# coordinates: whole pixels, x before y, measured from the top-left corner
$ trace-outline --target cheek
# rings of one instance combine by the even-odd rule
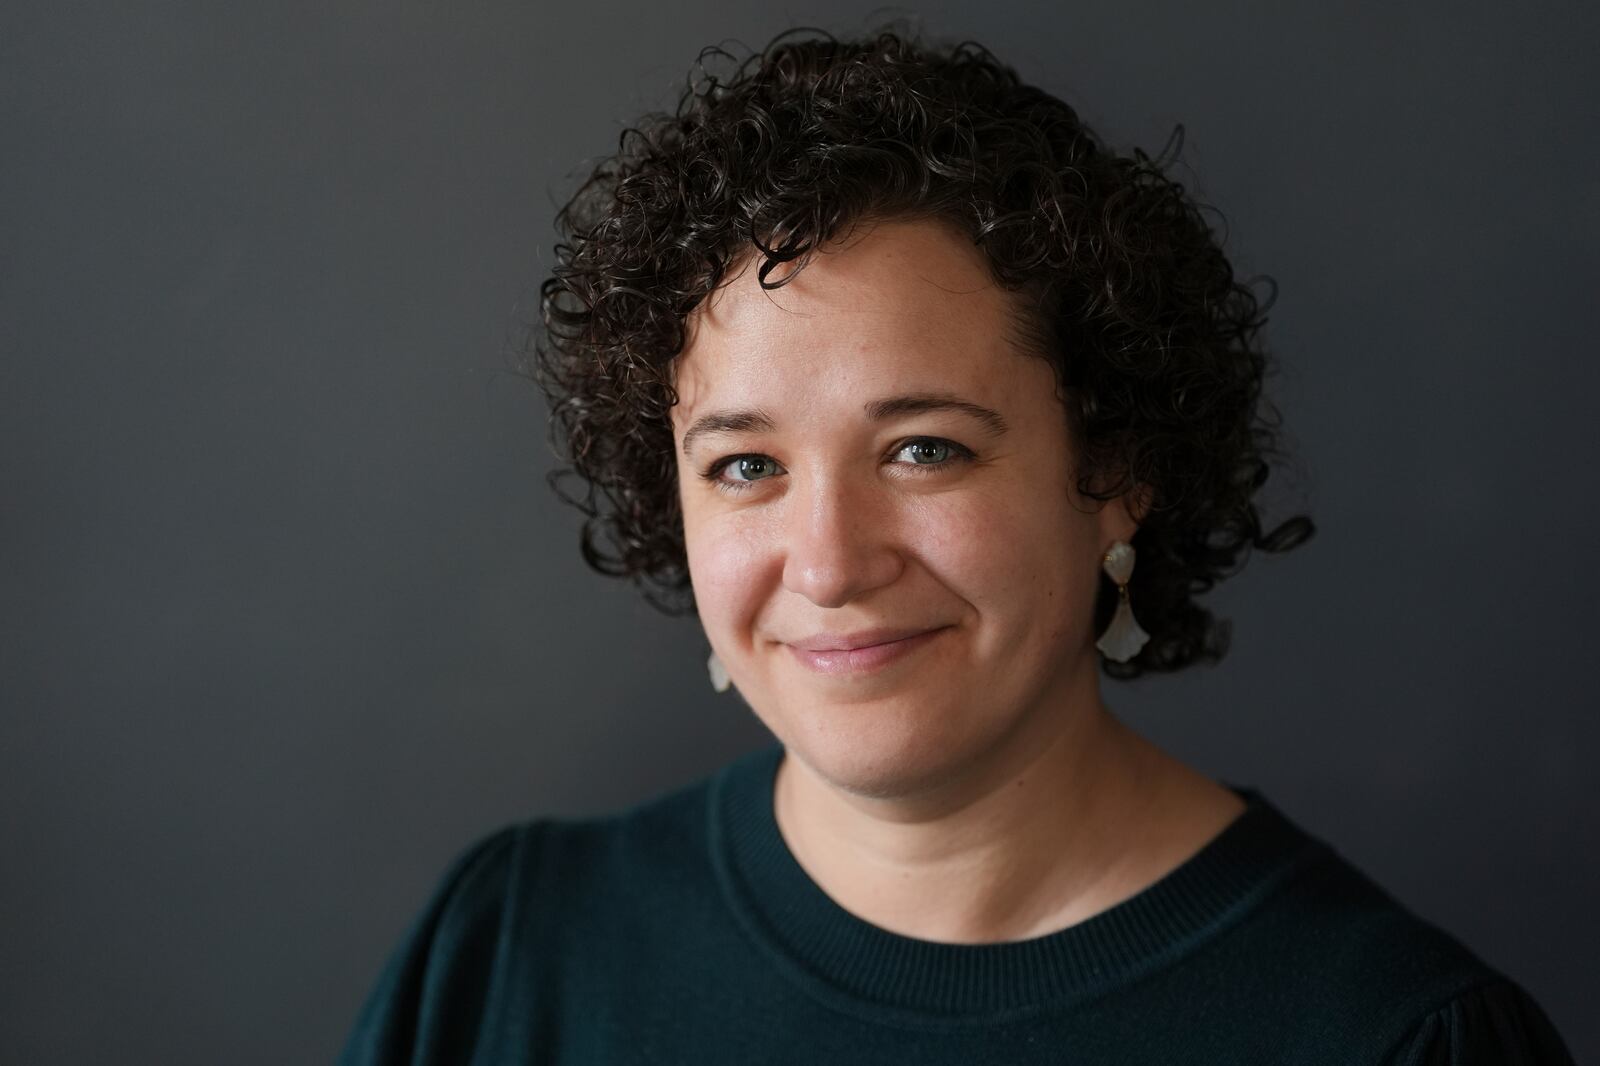
[[[702,524],[685,523],[685,543],[691,581],[701,622],[709,633],[722,636],[723,642],[745,647],[751,627],[766,596],[766,573],[772,567],[769,535],[747,523],[728,521],[714,521]]]
[[[1097,582],[1093,566],[1084,564],[1095,556],[1097,528],[1093,515],[1082,515],[1062,501],[1053,501],[1037,493],[1007,492],[964,497],[952,496],[928,501],[916,524],[925,531],[920,554],[925,566],[944,584],[972,606],[989,638],[1007,642],[1054,643],[1089,624]]]

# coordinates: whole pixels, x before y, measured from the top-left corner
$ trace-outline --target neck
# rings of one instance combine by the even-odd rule
[[[1069,713],[1040,718],[1055,723],[1053,731],[1024,731],[951,779],[909,797],[865,797],[838,789],[788,753],[778,770],[773,811],[790,851],[812,879],[843,908],[884,929],[920,939],[954,943],[987,943],[1029,938],[1067,926],[1121,901],[1154,879],[1151,867],[1171,860],[1170,850],[1156,846],[1154,811],[1176,764],[1111,716],[1096,694]]]

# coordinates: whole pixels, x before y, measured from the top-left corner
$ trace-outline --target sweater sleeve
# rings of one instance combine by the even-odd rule
[[[432,896],[393,951],[361,1009],[338,1062],[339,1066],[421,1066],[469,1061],[485,1014],[508,896],[508,887],[521,828],[512,825],[483,838],[456,858],[433,891]]]
[[[1539,1005],[1514,981],[1501,977],[1463,992],[1421,1020],[1388,1060],[1391,1066],[1573,1066],[1573,1060],[1559,1033]]]

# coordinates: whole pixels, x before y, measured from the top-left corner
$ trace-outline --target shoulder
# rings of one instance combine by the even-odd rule
[[[544,822],[531,821],[503,827],[483,836],[455,856],[438,879],[427,900],[389,956],[365,1000],[339,1060],[341,1066],[376,1066],[380,1064],[446,1061],[471,1039],[487,1008],[495,956],[515,896],[515,874],[544,831]]]
[[[542,817],[507,825],[482,836],[458,853],[440,878],[433,897],[442,921],[458,928],[506,925],[515,918],[507,910],[527,901],[553,902],[562,897],[589,894],[623,878],[633,890],[641,887],[630,875],[656,874],[666,878],[704,854],[708,779],[702,779],[614,813],[582,817]]]
[[[1388,1063],[1570,1063],[1559,1036],[1535,1001],[1513,980],[1484,961],[1454,935],[1411,910],[1325,842],[1313,837],[1312,855],[1226,939],[1252,960],[1254,991],[1296,1015],[1295,1030],[1312,1045],[1349,1047],[1353,1039],[1364,1048],[1358,1060]]]
[[[610,815],[578,818],[543,817],[506,825],[484,834],[460,850],[445,867],[424,904],[386,962],[347,1039],[340,1066],[467,1061],[481,1039],[495,1039],[528,996],[529,984],[561,960],[626,941],[627,925],[646,909],[659,913],[667,900],[704,901],[706,895],[696,868],[704,865],[705,785],[702,781]]]
[[[1500,1066],[1504,1064],[1525,1064],[1529,1066],[1572,1066],[1573,1059],[1561,1036],[1538,1003],[1516,982],[1496,974],[1453,995],[1445,1003],[1428,1012],[1396,1041],[1382,1062],[1396,1066]]]
[[[451,942],[462,936],[486,940],[525,937],[558,917],[569,926],[604,908],[609,897],[620,894],[623,909],[637,906],[639,896],[668,890],[674,882],[690,878],[705,856],[706,782],[699,781],[618,812],[588,817],[544,817],[506,826],[485,835],[462,851],[441,877],[431,908],[438,910],[437,936]]]

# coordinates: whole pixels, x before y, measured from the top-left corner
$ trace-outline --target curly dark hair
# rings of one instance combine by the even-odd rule
[[[1242,566],[1247,550],[1289,551],[1315,532],[1309,517],[1299,514],[1264,534],[1254,498],[1280,452],[1278,412],[1261,395],[1270,357],[1257,340],[1267,309],[1235,275],[1198,204],[1142,150],[1125,157],[1109,150],[1066,103],[1028,84],[975,41],[937,47],[890,26],[848,42],[811,27],[785,31],[721,80],[705,69],[708,56],[735,58],[715,45],[702,51],[674,114],[650,113],[622,133],[617,154],[599,163],[558,215],[557,266],[540,287],[540,319],[523,357],[551,406],[551,435],[560,463],[549,479],[558,496],[587,515],[580,538],[583,558],[595,571],[634,580],[650,603],[669,613],[695,613],[684,542],[670,409],[677,401],[671,363],[684,345],[686,316],[750,257],[760,253],[759,284],[776,289],[802,268],[813,250],[861,221],[929,218],[954,224],[984,251],[996,282],[1016,295],[1016,339],[1054,367],[1077,455],[1078,489],[1085,497],[1104,501],[1136,487],[1149,505],[1133,541],[1139,561],[1128,594],[1150,642],[1127,664],[1101,658],[1107,675],[1126,679],[1225,656],[1232,627],[1193,600]],[[1094,624],[1103,629],[1116,605],[1115,587],[1103,576]],[[796,260],[786,277],[768,281],[774,267]],[[582,487],[575,495],[562,486],[575,475]]]

